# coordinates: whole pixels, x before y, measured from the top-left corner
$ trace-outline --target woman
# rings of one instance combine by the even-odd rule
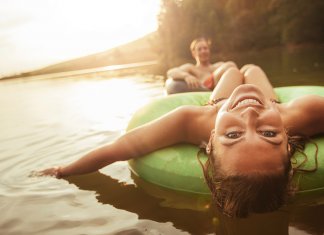
[[[272,87],[263,71],[255,65],[246,65],[239,71],[236,67],[231,67],[224,73],[210,98],[210,105],[202,106],[183,106],[153,121],[135,129],[125,134],[112,143],[91,152],[68,166],[51,168],[41,171],[38,175],[51,175],[59,178],[71,175],[90,173],[114,162],[138,157],[161,148],[178,143],[192,143],[200,146],[204,145],[209,158],[205,165],[202,165],[207,183],[219,208],[228,215],[241,217],[245,216],[250,212],[265,212],[275,210],[284,204],[286,196],[289,190],[289,181],[291,174],[290,158],[297,145],[292,140],[291,136],[311,136],[324,132],[324,98],[316,95],[310,95],[299,98],[285,104],[278,104]]]

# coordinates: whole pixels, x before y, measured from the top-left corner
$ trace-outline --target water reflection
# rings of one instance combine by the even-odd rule
[[[132,175],[135,184],[126,184],[118,181],[104,174],[98,172],[89,175],[69,177],[67,180],[81,189],[95,191],[99,202],[112,205],[117,208],[133,212],[137,214],[140,219],[147,219],[162,222],[172,222],[176,228],[186,231],[192,234],[207,234],[214,233],[222,235],[264,235],[313,234],[323,234],[324,230],[324,224],[322,223],[324,212],[324,205],[301,207],[287,207],[275,212],[263,214],[254,214],[247,218],[241,219],[230,218],[217,211],[215,207],[211,205],[210,198],[202,197],[196,195],[170,191],[156,186],[142,180],[136,176]]]
[[[317,45],[312,45],[299,47],[285,48],[273,48],[262,51],[248,51],[244,53],[241,52],[228,58],[234,61],[239,65],[242,65],[250,63],[256,64],[262,67],[267,74],[271,82],[274,87],[282,86],[303,85],[318,85],[323,86],[324,84],[323,74],[324,66],[324,44]]]
[[[218,213],[207,198],[168,191],[145,182],[134,176],[130,177],[127,164],[123,166],[117,165],[93,174],[68,178],[68,182],[51,178],[27,178],[31,171],[54,165],[63,165],[74,160],[90,150],[117,138],[125,128],[132,113],[140,106],[156,96],[162,96],[163,90],[161,82],[148,83],[146,78],[112,79],[101,79],[96,74],[96,78],[79,78],[55,80],[43,80],[28,82],[16,80],[12,81],[2,81],[0,85],[0,105],[1,109],[0,122],[1,131],[0,138],[0,194],[2,214],[0,225],[0,234],[87,234],[114,234],[149,234],[157,231],[163,234],[188,234],[184,230],[192,234],[250,234],[323,234],[324,228],[323,218],[324,206],[292,207],[273,213],[253,216],[240,220],[227,218]]]
[[[179,229],[190,232],[192,234],[204,234],[214,232],[214,227],[213,220],[214,216],[212,210],[208,208],[204,210],[194,210],[185,208],[185,206],[181,209],[173,207],[178,207],[177,203],[167,203],[167,207],[164,203],[163,194],[158,198],[147,193],[143,187],[138,187],[135,185],[127,185],[98,172],[96,173],[80,176],[69,177],[67,180],[76,185],[81,189],[95,191],[99,202],[112,205],[117,208],[136,213],[140,219],[148,219],[160,222],[168,222],[170,221]],[[202,199],[198,197],[189,197],[187,198],[183,197],[187,202],[182,201],[182,205],[186,204],[189,206],[190,202],[200,205]],[[176,201],[179,201],[182,195],[178,193]],[[133,176],[136,182],[136,177]],[[155,190],[153,185],[152,190]]]
[[[324,225],[323,221],[324,221],[323,217],[324,215],[324,205],[315,205],[313,206],[308,206],[296,208],[292,208],[290,212],[290,220],[291,226],[300,231],[303,231],[308,233],[309,234],[323,235],[324,233]]]
[[[289,216],[288,212],[281,210],[283,211],[272,212],[274,213],[261,214],[251,215],[250,217],[243,219],[237,219],[229,218],[225,216],[218,212],[218,217],[220,222],[219,224],[218,231],[220,234],[233,235],[260,235],[258,234],[267,235],[288,235]]]

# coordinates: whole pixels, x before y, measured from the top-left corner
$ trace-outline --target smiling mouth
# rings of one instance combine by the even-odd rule
[[[234,105],[232,109],[240,107],[251,106],[262,105],[260,101],[256,99],[252,98],[246,98],[242,100],[240,100]]]

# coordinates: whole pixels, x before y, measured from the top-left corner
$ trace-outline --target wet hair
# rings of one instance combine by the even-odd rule
[[[190,46],[190,50],[193,51],[194,51],[197,44],[202,41],[206,41],[209,47],[211,46],[211,40],[205,37],[200,37],[195,39],[191,42]]]
[[[222,170],[220,163],[215,156],[215,153],[207,154],[208,158],[204,165],[201,161],[198,154],[198,159],[202,167],[205,179],[206,182],[212,194],[213,200],[222,213],[231,217],[246,217],[251,213],[262,213],[274,211],[286,204],[288,198],[294,194],[297,189],[291,182],[293,172],[300,171],[315,171],[317,168],[317,151],[315,160],[316,164],[314,168],[309,170],[301,169],[301,165],[307,160],[307,156],[304,154],[306,160],[305,160],[294,169],[292,167],[290,160],[295,151],[301,152],[304,150],[305,142],[310,139],[300,136],[296,137],[292,137],[288,136],[288,143],[290,147],[287,152],[289,156],[284,166],[283,171],[278,172],[252,172],[249,174],[242,174],[230,175]]]

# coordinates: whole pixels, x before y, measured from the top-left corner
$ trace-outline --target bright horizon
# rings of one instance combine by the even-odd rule
[[[9,76],[37,69],[66,60],[72,59],[107,50],[132,41],[137,39],[157,30],[157,15],[159,11],[159,0],[121,0],[117,1],[109,0],[30,0],[2,0],[0,4],[0,77]]]

